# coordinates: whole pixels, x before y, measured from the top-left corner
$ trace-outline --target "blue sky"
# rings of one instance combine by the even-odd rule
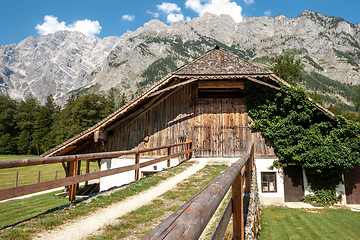
[[[81,31],[88,35],[94,35],[100,38],[108,36],[120,36],[128,30],[133,31],[151,19],[157,18],[163,22],[169,24],[174,21],[183,20],[187,21],[208,11],[215,13],[228,13],[238,22],[247,16],[267,16],[274,17],[282,13],[288,17],[295,17],[305,10],[312,10],[330,16],[340,17],[352,23],[360,23],[360,0],[352,0],[333,1],[327,0],[280,0],[276,1],[262,0],[169,0],[165,1],[155,0],[61,0],[0,0],[1,11],[0,16],[0,46],[12,43],[17,43],[30,36],[38,36],[58,30],[76,30]]]

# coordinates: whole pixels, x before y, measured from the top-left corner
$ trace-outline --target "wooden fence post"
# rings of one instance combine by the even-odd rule
[[[41,176],[41,171],[38,171],[38,183],[40,183],[40,179],[41,177],[40,174]]]
[[[135,164],[139,164],[140,154],[141,153],[136,153],[135,158]],[[138,180],[139,178],[139,168],[137,169],[135,169],[135,180]]]
[[[90,172],[90,160],[86,160],[86,174]],[[86,181],[85,184],[86,187],[88,185],[88,181]]]
[[[244,240],[244,229],[243,208],[243,204],[242,183],[242,176],[241,171],[240,171],[234,182],[232,186],[232,190],[233,218],[233,239],[236,240]]]
[[[250,156],[246,163],[245,168],[246,177],[245,182],[245,190],[246,192],[250,192],[251,190],[251,183],[252,167],[252,160],[251,156]]]
[[[70,184],[69,191],[69,201],[73,201],[75,200],[76,192],[76,184],[72,184],[71,186]],[[70,172],[70,177],[75,176],[76,176],[77,161],[75,160],[71,162],[69,162],[70,164],[70,169],[69,174]]]
[[[17,171],[15,175],[15,182],[14,186],[17,187],[18,183],[18,178],[19,172]]]
[[[57,179],[58,171],[56,169],[55,176],[55,181]]]
[[[167,161],[167,167],[170,167],[171,163],[170,161],[171,161],[170,157]],[[168,156],[171,156],[171,147],[168,147]]]
[[[188,151],[190,148],[190,144],[192,143],[187,143],[186,146],[186,150]],[[187,153],[186,156],[187,161],[189,158],[190,160],[190,153]]]

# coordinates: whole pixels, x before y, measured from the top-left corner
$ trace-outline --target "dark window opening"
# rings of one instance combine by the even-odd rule
[[[201,98],[244,98],[245,96],[242,90],[238,88],[220,88],[222,89],[214,88],[201,88],[199,89],[198,90],[198,97]]]

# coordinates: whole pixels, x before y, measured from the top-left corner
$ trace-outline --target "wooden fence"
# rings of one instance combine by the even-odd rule
[[[253,144],[244,156],[234,163],[226,170],[217,177],[209,184],[195,195],[182,206],[156,227],[141,239],[198,239],[207,225],[212,216],[225,196],[230,187],[232,187],[232,197],[224,211],[221,218],[212,234],[211,239],[223,239],[226,230],[232,214],[233,217],[233,239],[244,239],[244,217],[243,194],[243,180],[245,177],[245,191],[250,193],[251,187],[251,177],[253,169],[254,149]]]
[[[74,202],[76,193],[76,184],[103,177],[134,170],[135,172],[135,180],[139,179],[139,169],[144,167],[164,161],[167,161],[168,168],[170,165],[170,159],[185,155],[188,160],[192,151],[191,145],[191,141],[152,148],[139,150],[123,151],[107,152],[83,154],[60,156],[40,158],[14,160],[0,161],[0,169],[4,169],[16,167],[22,167],[36,165],[47,164],[62,163],[69,162],[70,166],[69,177],[43,182],[22,186],[1,190],[0,191],[0,200],[4,200],[29,194],[65,186],[69,186],[69,200]],[[77,169],[78,163],[82,160],[96,160],[106,158],[116,158],[124,155],[134,155],[135,164],[117,168],[97,172],[89,173],[82,175],[77,175]],[[140,163],[140,154],[148,152],[155,151],[167,148],[168,155],[166,156]],[[182,146],[186,146],[186,150],[175,153],[173,149]]]

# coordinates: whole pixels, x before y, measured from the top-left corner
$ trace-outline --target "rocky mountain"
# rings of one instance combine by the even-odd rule
[[[18,44],[14,44],[5,46],[0,46],[0,93],[7,95],[15,99],[25,99],[26,97],[33,96],[43,102],[50,93],[58,100],[64,97],[69,91],[80,88],[86,84],[86,77],[104,61],[109,53],[118,43],[119,39],[115,37],[109,37],[101,40],[95,37],[88,37],[78,32],[73,32],[64,31],[39,37],[29,37]]]
[[[354,25],[340,18],[328,17],[322,14],[310,11],[305,11],[296,18],[288,18],[282,14],[274,18],[266,17],[247,17],[239,24],[235,23],[231,17],[226,15],[217,16],[210,14],[206,14],[187,23],[183,22],[174,23],[169,26],[157,20],[152,20],[134,32],[128,32],[121,37],[121,42],[109,55],[100,68],[95,71],[89,78],[88,86],[97,86],[97,89],[105,90],[115,86],[130,97],[168,73],[199,56],[217,44],[237,55],[263,67],[269,67],[271,57],[281,54],[290,54],[300,58],[305,65],[306,72],[304,85],[309,89],[315,89],[330,103],[342,102],[350,105],[354,94],[351,85],[360,85],[360,24]]]
[[[352,24],[340,18],[330,17],[311,11],[305,11],[296,18],[291,18],[281,15],[274,18],[266,17],[246,17],[243,22],[237,23],[229,16],[205,14],[188,22],[173,23],[169,26],[157,20],[151,20],[142,27],[133,32],[129,31],[119,38],[112,37],[101,40],[93,37],[87,37],[78,33],[62,32],[37,38],[31,37],[16,45],[0,46],[0,91],[13,97],[21,98],[31,94],[43,98],[51,92],[58,99],[64,98],[67,93],[106,91],[114,87],[131,98],[168,73],[201,55],[217,45],[243,58],[263,67],[269,67],[270,58],[282,54],[290,54],[302,60],[306,67],[304,86],[309,89],[314,89],[329,103],[342,102],[350,106],[354,94],[352,85],[360,85],[360,24]]]

